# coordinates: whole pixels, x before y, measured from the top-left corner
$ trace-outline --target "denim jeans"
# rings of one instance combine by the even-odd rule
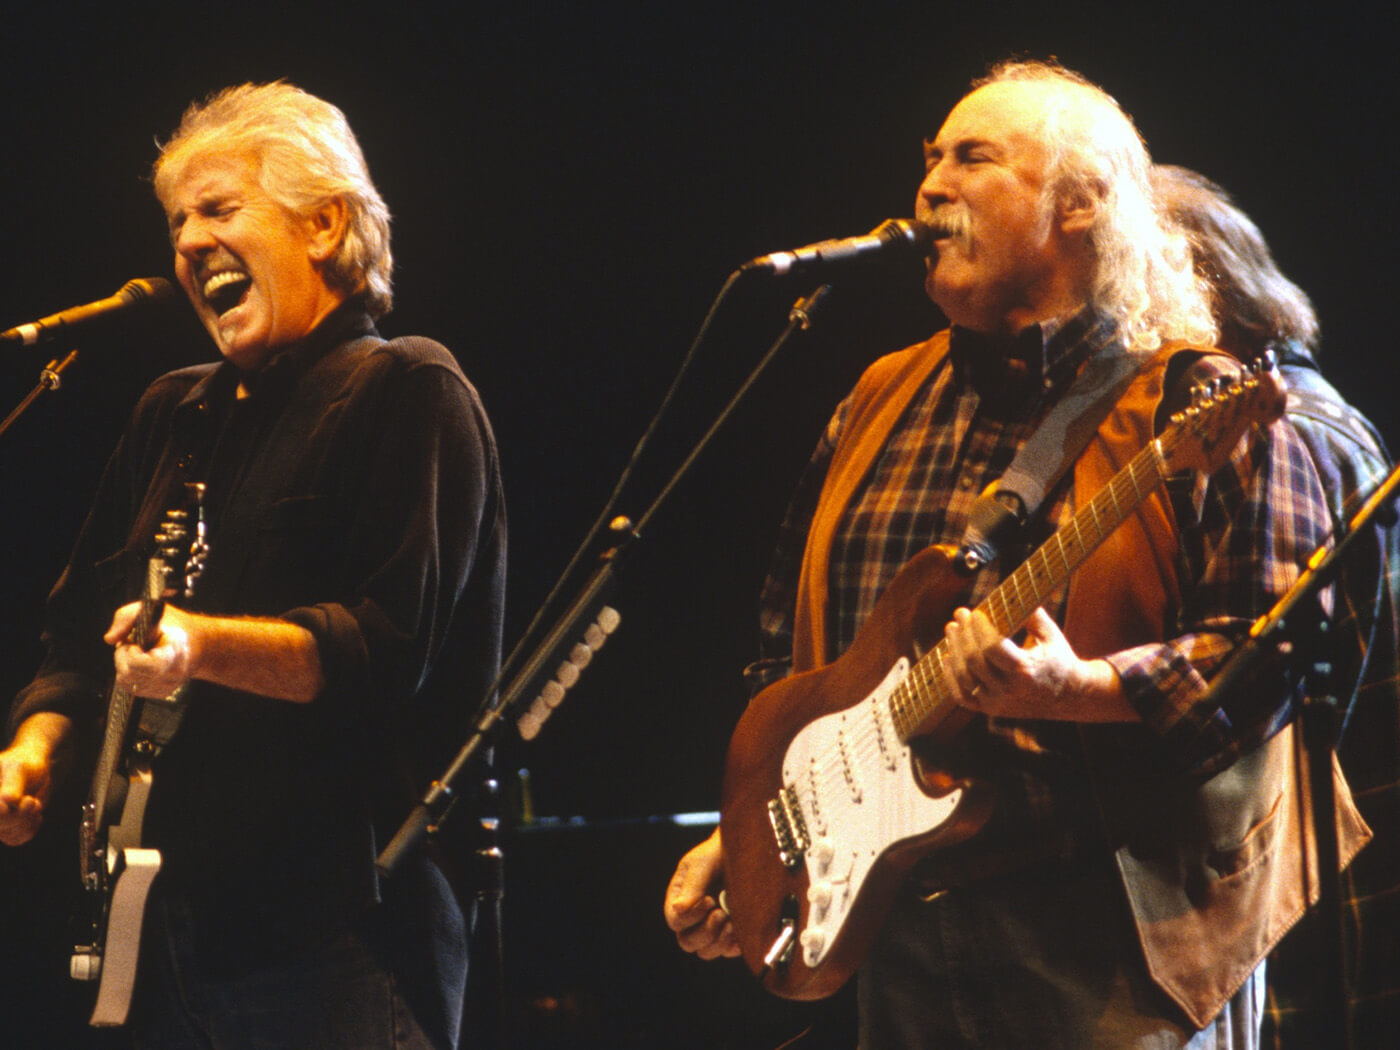
[[[137,996],[130,1028],[137,1050],[455,1050],[461,1022],[462,995],[465,985],[465,923],[450,896],[416,919],[382,905],[330,942],[236,975],[209,975],[201,965],[189,911],[178,901],[155,900],[151,904],[143,937]]]
[[[1179,1010],[1149,979],[1116,872],[1108,862],[1084,861],[1038,868],[925,900],[910,887],[903,891],[859,975],[860,1050],[1239,1050],[1258,1050],[1264,997],[1263,964],[1210,1027],[1199,1033],[1192,1030]]]

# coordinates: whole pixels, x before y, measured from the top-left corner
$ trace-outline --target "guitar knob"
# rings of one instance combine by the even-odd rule
[[[800,942],[804,952],[804,961],[809,967],[818,964],[825,952],[827,941],[825,933],[819,929],[808,928],[801,933]]]
[[[811,846],[811,854],[814,865],[819,873],[825,874],[829,868],[834,857],[835,849],[833,842],[829,837],[821,836]]]
[[[814,882],[809,886],[807,896],[818,921],[825,916],[830,906],[833,894],[831,884],[824,880]]]
[[[70,978],[79,981],[94,981],[100,977],[102,959],[100,955],[89,950],[76,950],[70,958]]]

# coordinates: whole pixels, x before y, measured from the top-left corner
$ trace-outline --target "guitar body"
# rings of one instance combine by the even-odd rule
[[[146,806],[154,780],[146,756],[135,753],[112,778],[106,819],[98,819],[93,803],[85,807],[82,828],[83,850],[91,853],[91,863],[103,865],[102,877],[87,882],[85,925],[91,934],[88,944],[76,946],[70,961],[70,975],[79,981],[96,981],[96,996],[88,1023],[95,1027],[113,1027],[125,1024],[134,990],[141,935],[148,895],[163,862],[159,851],[141,846]]]
[[[969,584],[954,565],[952,549],[935,545],[915,557],[891,580],[852,647],[831,665],[774,682],[751,701],[731,740],[724,783],[721,825],[727,902],[745,961],[771,992],[790,999],[816,999],[835,993],[863,959],[906,872],[923,853],[964,840],[980,829],[990,811],[990,788],[924,769],[896,730],[891,714],[892,694],[918,660],[937,641]],[[957,705],[943,704],[920,722],[916,731],[938,739],[954,737],[973,715]]]

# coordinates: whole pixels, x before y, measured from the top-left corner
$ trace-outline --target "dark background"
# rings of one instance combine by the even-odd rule
[[[1194,166],[1225,184],[1268,234],[1283,268],[1312,294],[1324,325],[1324,367],[1340,388],[1397,442],[1388,311],[1395,281],[1392,18],[1333,6],[1326,19],[1277,7],[1253,19],[1223,3],[1144,12],[1125,5],[862,3],[526,3],[513,4],[126,5],[95,14],[85,4],[9,5],[0,20],[9,70],[1,98],[0,328],[112,293],[131,276],[170,275],[170,248],[145,175],[187,102],[230,83],[285,77],[345,109],[394,216],[397,305],[382,330],[433,336],[452,348],[485,397],[500,443],[511,509],[510,643],[514,642],[594,519],[727,275],[745,259],[911,215],[923,139],[988,63],[1015,53],[1056,57],[1106,86],[1134,116],[1156,159]],[[752,656],[754,603],[789,489],[831,409],[873,356],[920,338],[939,324],[915,270],[842,278],[815,330],[791,345],[628,553],[617,597],[623,628],[534,745],[503,744],[503,768],[529,768],[536,814],[584,817],[585,825],[508,836],[507,948],[510,1008],[530,1046],[771,1046],[801,1030],[810,1013],[768,1001],[734,965],[705,966],[675,951],[659,917],[663,886],[679,852],[706,832],[641,822],[648,816],[715,809],[725,741],[744,700],[738,671]],[[139,391],[162,370],[212,357],[213,349],[184,310],[87,345],[65,382],[0,439],[6,625],[0,683],[8,697],[33,670],[41,603],[70,546],[98,473]],[[35,848],[1,855],[0,1046],[62,1046],[74,1007],[61,978],[64,933],[44,917],[59,910],[74,843],[57,820]],[[719,316],[694,373],[619,506],[636,518],[780,329],[803,282],[745,285]],[[0,413],[31,389],[48,354],[10,350],[0,364]],[[825,1033],[844,1032],[840,1004],[820,1012]]]

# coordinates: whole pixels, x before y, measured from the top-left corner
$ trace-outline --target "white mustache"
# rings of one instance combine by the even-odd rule
[[[970,217],[965,209],[952,206],[944,206],[932,212],[925,223],[933,230],[935,238],[950,238],[963,245],[967,244],[971,236],[971,226]]]

